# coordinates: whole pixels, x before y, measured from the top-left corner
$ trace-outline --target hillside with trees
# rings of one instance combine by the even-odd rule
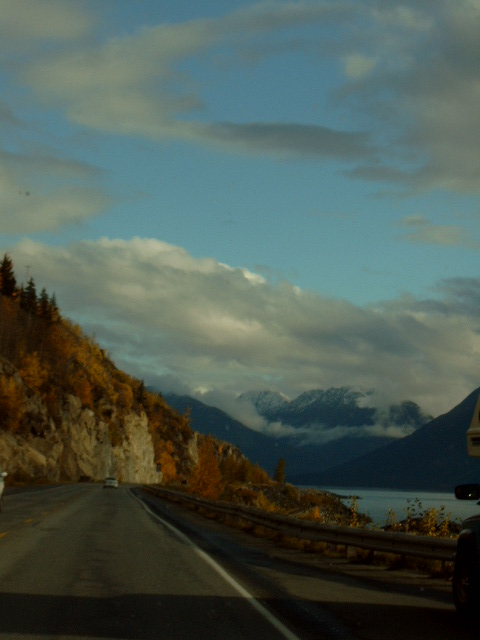
[[[188,485],[199,495],[219,497],[229,482],[268,478],[267,474],[249,462],[235,447],[207,436],[198,435],[191,429],[188,412],[182,415],[169,407],[161,396],[147,391],[143,382],[128,375],[116,367],[106,352],[78,326],[61,315],[54,293],[50,294],[43,288],[39,294],[33,277],[25,285],[18,286],[12,260],[6,254],[0,262],[0,463],[9,473],[9,482],[92,481],[114,472],[123,480],[149,482],[160,480],[166,484]]]

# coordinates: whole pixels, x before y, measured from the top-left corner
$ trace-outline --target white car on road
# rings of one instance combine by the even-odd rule
[[[114,477],[107,477],[104,482],[104,488],[113,488],[117,489],[118,487],[118,482],[116,478]]]
[[[4,486],[4,479],[7,475],[7,472],[1,471],[1,466],[0,469],[0,511],[1,509],[1,505],[3,496]]]

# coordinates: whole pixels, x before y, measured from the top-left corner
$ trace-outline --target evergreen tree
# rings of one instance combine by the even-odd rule
[[[50,298],[49,300],[50,306],[50,312],[49,319],[51,322],[55,322],[59,317],[60,315],[56,299],[55,293],[53,293]]]
[[[140,380],[137,387],[136,386],[135,395],[135,399],[138,403],[142,405],[146,402],[147,398],[147,391],[143,380]]]
[[[37,314],[37,296],[35,283],[32,277],[28,281],[26,288],[21,287],[20,296],[20,306],[26,311],[31,314]]]
[[[283,485],[285,484],[285,472],[286,462],[284,458],[280,458],[277,464],[274,474],[274,480],[280,484]]]
[[[38,316],[44,319],[49,319],[50,315],[50,301],[46,289],[42,288],[41,294],[40,294],[38,302]]]
[[[22,283],[18,289],[17,287],[16,294],[16,298],[17,296],[20,301],[20,304],[21,308],[24,308],[24,305],[25,291],[23,283]]]
[[[15,277],[14,272],[13,263],[9,256],[5,254],[3,259],[0,263],[0,294],[10,297],[14,297],[17,290]]]

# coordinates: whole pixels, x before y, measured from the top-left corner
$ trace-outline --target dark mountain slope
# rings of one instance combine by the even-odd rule
[[[206,435],[211,435],[220,440],[228,442],[239,448],[246,457],[254,464],[258,464],[271,474],[283,453],[277,449],[275,439],[250,429],[221,410],[203,403],[189,396],[182,396],[174,394],[164,394],[163,397],[167,404],[183,415],[189,409],[190,411],[190,422],[192,429]]]
[[[451,411],[433,420],[409,436],[389,444],[346,464],[339,465],[318,473],[297,475],[294,479],[297,483],[307,484],[339,486],[391,488],[409,490],[418,490],[451,491],[457,483],[480,482],[480,459],[473,459],[468,456],[466,440],[466,432],[470,423],[480,389],[477,389]]]
[[[275,438],[250,429],[221,410],[203,403],[189,396],[181,396],[173,394],[163,394],[164,401],[182,415],[189,407],[191,425],[194,430],[204,434],[210,434],[219,439],[224,440],[240,448],[250,461],[259,465],[272,475],[279,458],[284,458],[287,464],[286,469],[287,480],[293,481],[293,476],[304,472],[327,468],[335,464],[346,462],[375,449],[388,442],[393,442],[392,438],[364,437],[351,437],[347,436],[325,443],[299,444],[298,438],[292,437]]]

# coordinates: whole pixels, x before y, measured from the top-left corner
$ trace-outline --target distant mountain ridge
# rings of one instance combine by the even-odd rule
[[[163,396],[167,404],[182,414],[189,408],[192,429],[230,442],[239,448],[252,462],[257,463],[272,474],[280,457],[287,461],[287,477],[291,482],[298,475],[318,472],[341,463],[347,463],[395,440],[385,435],[385,426],[407,428],[410,433],[430,420],[414,402],[407,402],[391,406],[384,410],[366,406],[359,406],[360,402],[365,405],[368,395],[346,387],[323,390],[318,389],[305,392],[292,401],[281,393],[271,391],[247,392],[238,397],[239,403],[251,403],[268,424],[280,424],[285,434],[281,437],[253,430],[219,409],[207,405],[192,397],[167,394]]]
[[[360,406],[358,402],[365,402],[370,395],[354,390],[349,387],[338,387],[325,390],[317,389],[306,391],[292,401],[278,392],[265,391],[255,392],[250,391],[240,395],[238,400],[242,402],[248,401],[252,403],[260,415],[270,422],[281,422],[292,426],[321,425],[327,429],[342,426],[352,427],[367,426],[372,426],[376,424],[386,424],[398,426],[409,426],[414,430],[431,420],[432,416],[424,415],[416,403],[409,401],[405,401],[398,405],[390,405],[384,412],[372,406]]]

